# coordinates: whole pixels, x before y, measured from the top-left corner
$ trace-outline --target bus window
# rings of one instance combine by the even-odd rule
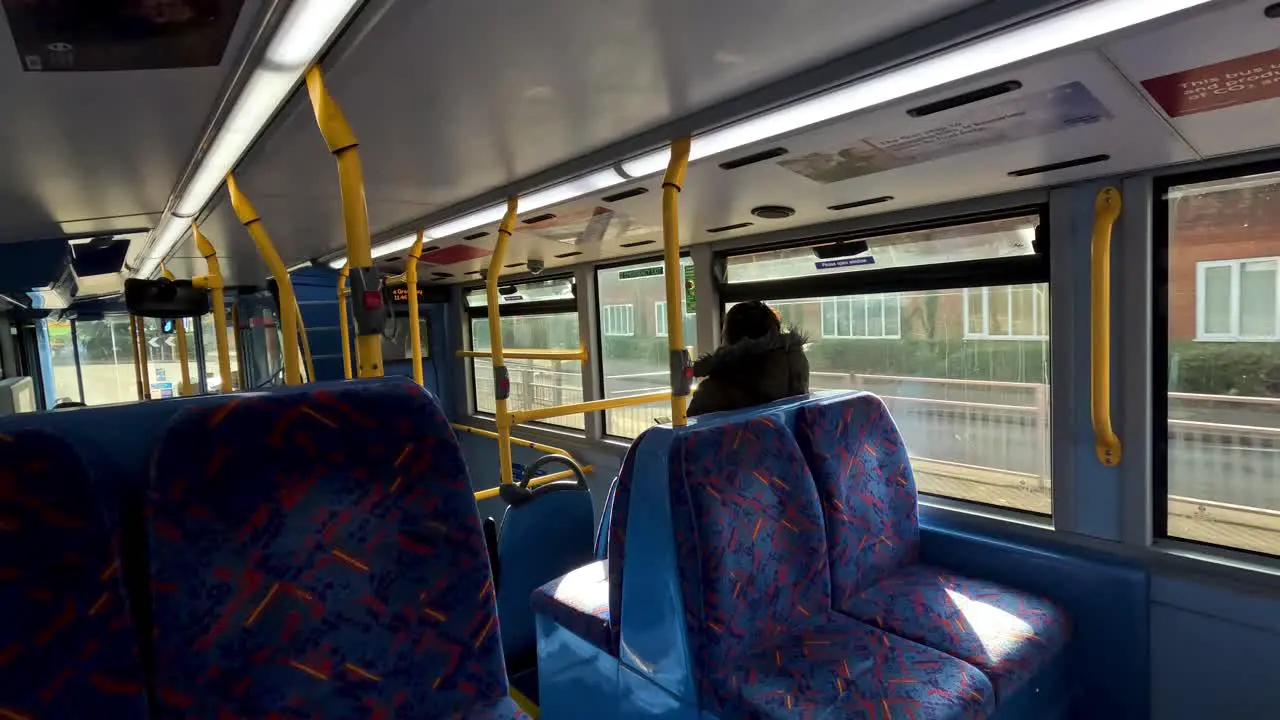
[[[662,261],[597,270],[598,312],[604,397],[611,398],[664,391],[670,388],[669,378],[667,306]],[[655,422],[655,418],[665,418],[671,414],[670,402],[612,409],[605,412],[605,434],[633,439]],[[696,351],[697,321],[687,297],[681,297],[684,343]],[[681,258],[682,273],[691,273],[693,267],[691,259]]]
[[[53,373],[52,377],[54,404],[70,401],[83,401],[80,390],[80,381],[77,373],[76,348],[73,341],[72,320],[42,320],[49,344],[50,362]]]
[[[105,315],[101,320],[75,320],[79,357],[79,367],[84,383],[84,402],[88,405],[99,405],[138,401],[129,316],[125,314]]]
[[[576,349],[582,346],[572,278],[560,278],[501,286],[501,322],[504,349]],[[508,359],[504,360],[510,376],[510,410],[516,411],[583,402],[582,363],[576,360]],[[470,323],[471,349],[481,351],[490,350],[489,326],[485,290],[480,289],[467,292],[466,301]],[[492,361],[485,358],[471,359],[475,410],[492,414],[496,409]],[[548,423],[579,430],[585,429],[584,416],[574,415],[549,419]]]
[[[1156,234],[1155,242],[1167,241],[1165,297],[1156,299],[1156,306],[1165,305],[1167,316],[1154,330],[1163,335],[1166,349],[1167,403],[1164,458],[1156,458],[1156,534],[1280,556],[1280,493],[1274,479],[1280,475],[1280,172],[1240,177],[1223,177],[1168,186],[1157,212],[1167,218],[1167,237]]]
[[[920,492],[1049,516],[1051,510],[1049,411],[1049,340],[1048,265],[1036,252],[1037,215],[1004,219],[729,256],[726,267],[728,283],[722,293],[730,307],[736,301],[761,298],[777,309],[784,323],[807,334],[812,391],[856,389],[877,393],[891,410],[910,452]],[[1008,284],[986,285],[983,281],[997,273]]]

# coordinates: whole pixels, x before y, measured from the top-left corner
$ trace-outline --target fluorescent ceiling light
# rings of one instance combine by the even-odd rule
[[[148,254],[137,275],[142,278],[150,278],[155,274],[167,252],[161,253],[155,250],[160,247],[171,248],[177,245],[190,226],[188,221],[173,217],[167,217],[156,230],[156,238],[152,252]]]
[[[345,265],[347,261],[345,256],[340,256],[327,262],[327,264],[331,269],[339,270]]]
[[[903,66],[693,138],[690,160],[697,160],[926,91],[1210,2],[1212,0],[1098,0]],[[670,152],[669,147],[624,162],[621,167],[631,177],[645,177],[665,170]]]
[[[175,206],[173,214],[180,218],[192,218],[205,206],[274,114],[294,90],[308,66],[313,62],[352,11],[363,0],[294,0],[268,44],[261,63],[253,71]],[[158,233],[150,248],[142,268],[154,270],[182,236]]]
[[[372,254],[373,258],[378,258],[393,254],[410,248],[416,240],[416,235],[399,238],[389,242],[383,243],[374,248]]]

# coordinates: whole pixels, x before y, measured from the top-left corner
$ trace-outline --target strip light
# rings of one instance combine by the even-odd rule
[[[150,277],[183,236],[191,218],[198,214],[221,185],[227,173],[232,170],[281,105],[288,99],[307,68],[314,61],[352,11],[363,0],[294,0],[269,43],[259,66],[254,69],[177,203],[172,215],[163,220],[154,234],[154,240],[138,273],[142,277]]]
[[[607,189],[628,181],[614,169],[607,168],[554,185],[521,198],[520,207],[521,211],[534,211]],[[501,203],[481,209],[427,229],[424,241],[437,240],[500,221],[506,212],[506,203]],[[375,245],[372,250],[374,259],[401,252],[412,245],[417,236],[406,236]],[[344,254],[327,262],[331,268],[338,269],[347,261]]]
[[[1098,0],[924,59],[693,138],[690,160],[700,159],[871,108],[952,83],[1204,4],[1213,0]],[[665,169],[670,149],[666,147],[622,163],[622,168],[631,178],[653,175]]]

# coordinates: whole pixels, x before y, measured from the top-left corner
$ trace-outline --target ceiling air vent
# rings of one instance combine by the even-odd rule
[[[1081,166],[1105,162],[1112,158],[1107,154],[1099,154],[1066,161],[1038,166],[1011,171],[1007,174],[1014,177],[1021,177],[1052,172]]]
[[[489,235],[488,231],[481,231],[473,233],[464,236],[462,239],[466,241],[472,241]]]
[[[925,117],[966,105],[989,99],[1021,89],[1023,85],[1020,81],[1012,80],[978,89],[946,98],[910,109],[906,111],[909,116],[915,118]]]
[[[580,251],[572,251],[556,255],[554,256],[558,259],[562,259],[574,257],[584,254]]]
[[[706,230],[707,233],[721,233],[744,228],[754,225],[752,222],[744,222],[735,224],[717,227]]]
[[[775,147],[770,149],[765,150],[730,160],[720,163],[718,166],[725,170],[733,170],[782,156],[789,152],[786,148],[780,147]]]
[[[895,199],[893,196],[883,196],[829,206],[827,209],[833,211],[840,211],[879,204],[891,201]]]
[[[546,213],[523,219],[521,222],[525,224],[534,224],[544,222],[555,218],[557,216],[553,213]]]
[[[644,246],[648,245],[655,244],[655,240],[643,240],[626,243],[619,244],[621,248],[631,248]]]
[[[648,191],[647,187],[640,186],[602,197],[601,200],[606,203],[612,203],[646,194]]]

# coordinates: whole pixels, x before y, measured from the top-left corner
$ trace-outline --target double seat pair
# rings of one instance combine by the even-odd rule
[[[312,385],[275,392],[173,400],[12,418],[0,427],[0,696],[0,717],[7,720],[189,718],[523,718],[508,695],[489,564],[464,458],[437,401],[407,379]]]
[[[916,489],[904,444],[884,404],[871,394],[845,393],[785,401],[766,408],[699,418],[684,429],[654,428],[628,452],[612,498],[607,557],[541,588],[532,600],[539,624],[544,706],[589,687],[614,700],[621,715],[641,697],[659,697],[695,717],[749,718],[786,716],[931,719],[1061,717],[1071,702],[1066,680],[1070,619],[1053,601],[1026,592],[922,563]],[[558,689],[551,667],[571,678],[598,673],[592,681],[573,680]]]

